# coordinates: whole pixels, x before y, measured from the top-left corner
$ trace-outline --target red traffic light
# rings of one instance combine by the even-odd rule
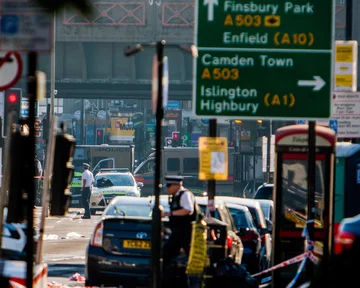
[[[15,94],[12,94],[8,95],[8,100],[10,103],[14,103],[17,102],[17,95]]]
[[[101,136],[101,132],[99,130],[97,133],[98,136]]]
[[[173,137],[174,139],[178,139],[179,135],[178,134],[174,134]]]

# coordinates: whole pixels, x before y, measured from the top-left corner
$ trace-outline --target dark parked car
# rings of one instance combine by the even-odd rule
[[[86,252],[86,263],[85,268],[86,286],[99,286],[103,285],[107,286],[132,285],[148,285],[151,278],[151,272],[150,263],[151,257],[152,205],[149,198],[140,198],[124,196],[118,196],[113,199],[106,208],[100,220],[96,225]]]
[[[354,256],[358,258],[360,255],[360,214],[356,216],[351,218],[346,218],[341,221],[338,232],[335,238],[335,254],[339,255]],[[356,263],[358,263],[358,259],[357,261]]]
[[[321,260],[319,271],[311,281],[310,288],[321,287],[335,288],[340,287],[351,286],[350,283],[358,283],[359,281],[357,271],[359,271],[360,241],[360,214],[350,218],[346,218],[341,221],[339,228],[334,240],[334,252],[330,257],[330,261],[325,263]],[[352,284],[354,286],[358,287],[358,284]],[[345,275],[342,277],[338,275]]]
[[[273,192],[274,184],[272,184],[264,183],[263,185],[259,186],[254,196],[254,199],[262,199],[273,200]]]
[[[236,234],[237,230],[233,221],[232,215],[226,206],[222,203],[216,204],[215,207],[215,216],[214,218],[219,220],[227,224],[228,246],[228,254],[234,261],[236,263],[241,264],[242,260],[244,249],[243,243],[238,235]],[[208,199],[207,197],[196,197],[196,200],[199,206],[205,214],[207,209]]]
[[[246,206],[249,210],[253,218],[257,228],[261,236],[262,249],[261,256],[261,262],[262,270],[270,266],[271,260],[272,241],[271,236],[271,223],[266,220],[263,211],[259,202],[254,199],[246,199],[237,197],[217,196],[217,201],[221,201],[227,204],[231,203]]]
[[[252,273],[258,273],[261,269],[261,248],[262,250],[261,241],[261,236],[255,224],[251,214],[249,210],[246,206],[236,204],[226,203],[228,208],[233,217],[235,226],[238,231],[238,237],[239,235],[244,246],[244,252],[243,259],[242,263],[246,265],[249,272]]]

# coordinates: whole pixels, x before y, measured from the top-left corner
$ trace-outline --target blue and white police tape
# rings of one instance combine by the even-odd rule
[[[315,264],[319,263],[318,262],[318,258],[313,254],[314,245],[315,245],[313,241],[311,240],[310,239],[308,231],[307,226],[305,226],[303,231],[302,236],[305,237],[307,243],[306,249],[307,257],[303,259],[303,260],[299,267],[295,276],[292,281],[288,284],[286,288],[292,288],[296,283],[305,266],[307,259],[309,259]],[[311,220],[307,221],[307,224],[312,223],[314,223],[314,220]]]
[[[288,284],[286,288],[292,288],[296,283],[299,277],[305,266],[306,260],[307,262],[307,258],[308,257],[304,258],[299,267],[295,276],[292,281]]]
[[[315,246],[314,241],[310,240],[309,234],[306,226],[305,225],[302,235],[306,240],[306,245],[305,252],[295,257],[280,263],[268,269],[262,271],[258,273],[251,275],[252,277],[256,277],[273,271],[287,266],[293,264],[303,261],[303,262],[300,266],[298,272],[300,275],[302,268],[301,267],[303,266],[307,259],[311,260],[314,264],[318,264],[319,260],[313,253],[314,247]],[[310,219],[307,223],[307,224],[312,223],[315,221]],[[294,276],[298,278],[300,276]]]

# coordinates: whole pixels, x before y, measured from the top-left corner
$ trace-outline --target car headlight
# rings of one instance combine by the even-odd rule
[[[129,192],[125,195],[128,196],[136,197],[137,196],[135,192]]]

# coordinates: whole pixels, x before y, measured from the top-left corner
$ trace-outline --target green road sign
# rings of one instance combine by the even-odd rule
[[[303,1],[293,0],[287,1],[269,0],[237,1],[197,0],[196,5],[197,21],[195,31],[195,44],[198,48],[199,55],[195,60],[194,86],[193,97],[195,114],[202,117],[255,118],[321,119],[330,117],[331,95],[333,88],[332,76],[333,72],[334,18],[334,4],[332,0],[324,1],[315,0]]]

